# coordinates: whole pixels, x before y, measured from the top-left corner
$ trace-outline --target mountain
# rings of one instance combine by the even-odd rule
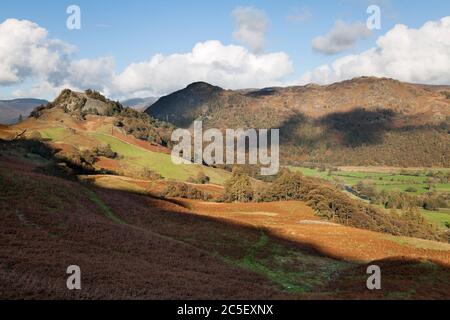
[[[159,98],[155,97],[148,97],[146,98],[135,98],[122,101],[121,102],[122,105],[133,108],[139,111],[143,111],[156,102]]]
[[[427,86],[405,83],[391,79],[368,77],[363,77],[325,86],[312,85],[281,88],[277,87],[271,88],[232,91],[213,86],[206,83],[194,83],[183,89],[160,99],[146,111],[150,116],[167,121],[181,127],[189,127],[195,119],[203,119],[204,127],[225,128],[280,128],[282,160],[286,163],[325,163],[337,165],[440,166],[450,166],[450,90],[445,86]]]
[[[27,117],[34,108],[40,105],[44,105],[49,102],[45,100],[35,99],[15,99],[13,100],[0,100],[0,123],[5,124],[9,124],[17,122],[20,116]]]
[[[169,121],[179,127],[189,127],[193,121],[203,114],[211,113],[210,112],[209,108],[217,103],[221,104],[225,103],[224,99],[229,95],[233,95],[232,91],[226,91],[219,87],[203,82],[197,82],[190,85],[186,88],[169,95],[161,98],[149,108],[144,111],[158,119],[164,119],[165,121]]]

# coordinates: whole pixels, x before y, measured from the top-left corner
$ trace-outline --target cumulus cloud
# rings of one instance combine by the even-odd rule
[[[268,29],[270,23],[265,13],[262,11],[253,7],[238,7],[232,12],[235,24],[235,30],[233,34],[235,39],[252,50],[256,53],[262,52],[265,47],[265,35]]]
[[[147,60],[130,64],[122,72],[116,73],[114,57],[100,57],[96,59],[75,59],[75,47],[61,41],[49,38],[46,30],[29,21],[9,19],[0,24],[0,86],[15,85],[13,95],[52,98],[63,88],[67,87],[76,90],[91,88],[97,89],[114,98],[145,96],[158,96],[170,93],[196,81],[204,81],[230,89],[284,85],[287,77],[293,70],[293,63],[287,54],[281,52],[261,54],[252,52],[242,46],[234,45],[226,45],[214,40],[197,43],[190,52],[167,55],[157,54]],[[437,21],[430,21],[417,30],[403,25],[398,25],[377,40],[375,47],[360,54],[350,55],[336,60],[330,64],[321,66],[303,75],[297,83],[329,83],[361,76],[371,76],[390,77],[404,81],[434,84],[450,84],[450,16]]]
[[[313,40],[312,45],[313,49],[318,52],[328,55],[331,55],[343,52],[350,49],[354,48],[358,40],[367,38],[371,35],[371,31],[367,27],[365,23],[360,22],[356,22],[352,24],[348,24],[341,20],[337,20],[333,28],[327,35],[318,37]]]
[[[68,57],[73,51],[73,47],[61,41],[48,38],[48,32],[34,23],[24,20],[9,19],[0,24],[0,85],[11,85],[23,82],[27,77],[41,77],[57,79],[63,77],[64,65],[67,61]]]
[[[29,94],[45,95],[45,93],[52,93],[64,87],[79,88],[93,88],[101,90],[107,90],[108,84],[114,76],[114,59],[110,57],[95,59],[74,60],[74,54],[77,48],[60,40],[49,38],[48,31],[34,23],[26,20],[9,19],[0,24],[0,86],[8,86],[21,84],[32,78],[37,84],[30,90],[19,89],[14,91],[13,95],[18,96]]]
[[[299,82],[304,83],[314,82],[319,83],[329,83],[361,76],[369,76],[388,77],[408,82],[432,84],[450,84],[450,16],[437,21],[428,22],[418,29],[409,28],[404,25],[399,24],[377,40],[377,46],[358,55],[351,55],[338,59],[329,65],[325,65],[303,75]]]
[[[31,98],[29,97],[37,98],[41,98],[52,99],[58,95],[62,90],[66,88],[70,88],[76,91],[82,91],[82,89],[74,87],[68,84],[64,84],[57,86],[47,81],[43,80],[36,83],[30,88],[26,87],[26,88],[21,87],[12,91],[11,96],[13,98]]]
[[[89,88],[99,90],[106,94],[110,94],[111,93],[110,89],[115,75],[115,59],[112,57],[102,57],[95,59],[85,59],[72,61],[68,67],[66,83],[67,82],[74,86],[81,88]]]
[[[28,96],[51,97],[57,94],[61,89],[66,87],[76,90],[92,88],[116,98],[145,95],[153,95],[157,96],[170,93],[196,81],[204,81],[227,88],[234,89],[246,87],[258,87],[282,84],[283,78],[291,73],[293,68],[290,58],[284,53],[256,54],[241,46],[233,45],[226,45],[214,40],[196,44],[190,52],[165,56],[160,54],[155,55],[148,60],[131,64],[121,73],[116,73],[114,57],[101,57],[94,59],[75,59],[76,48],[61,41],[49,38],[47,31],[31,21],[10,19],[0,24],[0,86],[24,85],[13,92],[13,96]],[[29,89],[29,83],[35,84]]]
[[[282,78],[291,73],[293,69],[292,61],[285,53],[253,54],[243,47],[234,45],[224,45],[220,42],[212,40],[196,44],[191,52],[164,56],[159,54],[152,57],[149,61],[131,64],[120,74],[115,78],[115,87],[118,91],[131,93],[144,92],[155,95],[169,93],[196,81],[204,81],[230,89],[267,86],[281,84]]]

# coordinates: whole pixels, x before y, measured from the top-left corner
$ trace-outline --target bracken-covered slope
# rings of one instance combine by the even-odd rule
[[[157,199],[145,194],[115,190],[111,186],[99,187],[77,181],[75,176],[61,175],[51,157],[44,158],[34,153],[36,144],[31,149],[25,140],[9,142],[0,141],[0,244],[0,299],[282,299],[339,298],[362,299],[449,299],[449,246],[443,243],[391,236],[327,223],[317,219],[312,210],[301,202],[281,202],[265,204],[223,204],[177,199],[165,200]],[[367,264],[377,264],[383,269],[383,290],[373,292],[366,289]],[[78,265],[82,269],[82,291],[68,291],[66,285],[68,265]]]
[[[326,86],[311,85],[296,87],[233,91],[226,90],[203,83],[195,83],[182,90],[162,98],[146,110],[148,114],[183,127],[189,127],[195,119],[203,119],[205,127],[228,128],[277,128],[281,129],[283,162],[305,162],[326,163],[339,165],[439,166],[450,166],[450,90],[445,86],[435,87],[403,83],[395,80],[363,77]]]
[[[0,226],[0,299],[70,299],[74,298],[105,299],[176,299],[279,298],[286,295],[277,291],[275,286],[259,275],[227,264],[201,247],[193,245],[181,237],[189,238],[188,230],[193,233],[220,228],[220,224],[203,220],[196,222],[188,216],[183,208],[146,197],[115,191],[102,190],[44,173],[38,168],[46,162],[35,163],[16,157],[11,147],[3,144],[0,159],[0,186],[1,196],[0,209],[2,222]],[[80,266],[82,273],[82,291],[72,292],[66,288],[66,267],[74,264]],[[232,227],[224,227],[223,232],[232,232]],[[152,221],[159,225],[164,221],[165,227],[160,229]],[[171,236],[170,232],[177,231],[180,236]],[[252,237],[252,231],[247,236]]]

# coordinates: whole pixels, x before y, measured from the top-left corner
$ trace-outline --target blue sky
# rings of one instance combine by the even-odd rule
[[[115,62],[115,72],[121,72],[132,63],[147,61],[154,55],[160,53],[166,56],[177,53],[186,53],[191,51],[195,44],[211,40],[218,40],[224,45],[234,44],[244,46],[232,35],[236,28],[233,12],[237,7],[252,7],[265,13],[269,24],[264,36],[266,44],[263,54],[282,52],[288,55],[293,65],[293,70],[282,79],[286,81],[292,81],[308,71],[351,54],[358,54],[376,45],[376,39],[390,30],[397,24],[404,24],[411,28],[419,28],[428,21],[436,21],[450,14],[450,2],[446,0],[412,1],[400,0],[348,0],[326,1],[263,0],[259,1],[230,0],[226,1],[196,0],[184,1],[178,0],[154,1],[142,0],[50,1],[14,0],[16,1],[2,1],[0,12],[0,23],[10,18],[21,20],[28,20],[47,30],[51,39],[59,39],[69,44],[76,46],[77,50],[72,59],[95,59],[99,57],[113,57]],[[382,10],[382,29],[374,31],[370,37],[358,40],[352,48],[330,56],[313,50],[311,43],[315,37],[327,35],[339,19],[346,23],[365,22],[368,16],[366,12],[367,6],[373,3],[378,4]],[[65,25],[67,17],[66,8],[72,4],[77,4],[81,9],[82,30],[68,30]],[[0,87],[0,97],[8,97],[18,88],[29,88],[34,85],[37,77],[29,77],[18,83]],[[298,15],[310,17],[294,22],[288,17]]]

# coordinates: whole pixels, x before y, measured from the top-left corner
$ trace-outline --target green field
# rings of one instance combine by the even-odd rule
[[[199,172],[203,172],[211,179],[211,183],[218,184],[223,184],[229,176],[229,173],[222,170],[215,169],[197,165],[177,165],[173,163],[170,155],[149,151],[134,145],[124,142],[119,139],[109,135],[98,133],[94,133],[89,135],[99,141],[99,143],[106,143],[110,145],[113,151],[125,158],[121,161],[132,167],[138,169],[147,168],[159,174],[165,178],[180,181],[187,181],[190,177],[195,178]]]
[[[439,210],[441,211],[432,211],[422,210],[422,213],[427,220],[434,223],[443,229],[450,229],[448,226],[450,226],[450,211],[443,209]]]
[[[429,170],[425,170],[418,176],[408,175],[397,173],[384,173],[362,172],[338,171],[333,172],[323,171],[319,169],[315,169],[296,167],[290,167],[290,169],[297,172],[301,172],[306,176],[315,177],[330,181],[341,181],[346,184],[353,186],[357,184],[358,182],[363,181],[373,184],[378,190],[407,192],[408,188],[413,188],[417,190],[409,193],[414,194],[422,194],[430,192],[427,174],[425,173]],[[439,183],[431,184],[432,190],[439,192],[450,192],[450,183],[445,184]],[[447,172],[448,168],[441,171]]]

